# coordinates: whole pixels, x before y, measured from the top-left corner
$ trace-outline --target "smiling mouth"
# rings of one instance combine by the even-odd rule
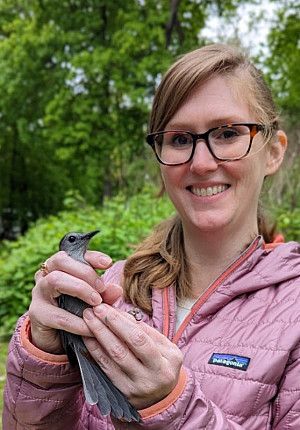
[[[215,186],[204,188],[194,187],[192,186],[188,188],[193,194],[199,196],[204,197],[211,196],[222,193],[230,187],[229,185],[217,185],[219,186]]]

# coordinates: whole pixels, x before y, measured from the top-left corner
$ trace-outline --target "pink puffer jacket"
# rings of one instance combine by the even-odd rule
[[[145,317],[145,321],[177,343],[184,355],[184,365],[177,385],[172,393],[162,401],[141,412],[143,424],[112,423],[110,417],[102,418],[97,408],[87,405],[84,401],[78,370],[70,366],[65,357],[46,354],[36,348],[30,343],[28,318],[24,315],[20,320],[10,345],[7,367],[8,373],[3,418],[3,430],[39,429],[56,430],[142,429],[225,430],[233,429],[262,430],[300,430],[300,254],[300,246],[295,243],[280,244],[275,247],[265,247],[258,237],[249,247],[209,288],[199,299],[177,332],[175,328],[176,310],[175,292],[172,287],[164,291],[153,290],[153,318]],[[104,274],[104,281],[117,282],[121,278],[123,263],[118,262]],[[118,306],[129,311],[131,306],[120,301]]]

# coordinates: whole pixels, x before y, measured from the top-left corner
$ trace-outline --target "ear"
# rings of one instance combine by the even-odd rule
[[[287,146],[287,135],[281,130],[277,130],[277,138],[270,142],[268,146],[268,151],[266,167],[266,176],[275,174],[281,165],[284,158],[285,151]]]

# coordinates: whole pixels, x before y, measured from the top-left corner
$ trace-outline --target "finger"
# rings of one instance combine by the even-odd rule
[[[141,329],[145,331],[156,343],[165,343],[169,344],[170,342],[168,338],[163,334],[156,329],[143,322],[142,320],[136,320],[136,318],[130,312],[126,312],[118,308],[114,308],[116,311],[122,314],[125,319],[126,317],[129,321],[133,321],[137,323]],[[140,312],[142,313],[141,309]]]
[[[44,274],[40,269],[36,271],[35,276],[35,278],[34,276],[36,282],[37,282],[46,275]]]
[[[89,265],[76,260],[71,257],[64,251],[60,251],[52,256],[47,261],[47,268],[50,273],[47,276],[54,271],[61,271],[69,274],[86,282],[90,285],[100,293],[105,290],[104,284],[101,278],[93,268]]]
[[[98,365],[99,365],[114,385],[116,386],[127,396],[131,393],[129,388],[132,384],[128,376],[109,355],[105,348],[93,337],[83,337],[83,340],[90,354]],[[134,362],[130,365],[134,367]]]
[[[88,283],[83,280],[64,272],[54,271],[41,279],[40,279],[32,291],[33,298],[38,297],[42,297],[46,301],[56,304],[56,299],[62,294],[66,294],[73,297],[77,297],[92,306],[102,303],[101,295]]]
[[[60,308],[44,302],[40,300],[36,300],[30,305],[29,312],[29,317],[32,323],[33,324],[49,329],[64,330],[68,332],[83,336],[93,336],[93,334],[85,323],[83,319],[66,311],[66,310]]]
[[[110,379],[125,393],[133,405],[140,409],[148,406],[160,400],[170,393],[178,381],[179,374],[182,363],[182,353],[178,354],[178,348],[166,338],[164,339],[168,343],[171,354],[165,357],[160,353],[160,347],[154,343],[150,336],[141,328],[145,324],[132,319],[110,306],[103,304],[93,309],[86,309],[84,312],[84,318],[91,331],[93,332],[97,342],[92,347],[95,354],[95,359],[103,362],[112,360],[116,365],[115,369],[119,369],[107,374]],[[99,319],[94,312],[98,308],[102,308]],[[101,352],[101,357],[97,356],[97,344],[100,344]],[[107,352],[108,360],[103,353],[103,348]],[[158,373],[161,377],[157,378]]]
[[[104,302],[110,305],[114,304],[123,294],[123,289],[120,285],[116,284],[105,284],[105,289],[101,292],[101,296]]]
[[[161,353],[158,347],[145,330],[141,329],[141,323],[136,321],[132,318],[130,319],[122,313],[112,307],[102,303],[94,308],[94,313],[109,329],[113,333],[120,339],[124,341],[132,353],[136,357],[147,367],[152,368],[156,368],[161,357]],[[88,324],[91,330],[93,331],[90,325]]]
[[[111,257],[106,254],[102,253],[98,251],[86,251],[84,257],[86,260],[93,268],[101,270],[105,270],[109,268],[112,264],[112,260]]]
[[[115,331],[119,336],[125,336],[127,331],[132,337],[130,347],[136,356],[150,369],[160,368],[159,360],[163,358],[177,366],[182,365],[182,354],[177,345],[173,343],[162,333],[142,321],[136,321],[131,314],[120,309],[107,306],[106,307],[115,313],[119,313],[121,316],[119,330]],[[139,330],[142,330],[150,341],[141,348],[144,337],[141,334]],[[125,323],[126,318],[130,322],[130,326],[137,328],[130,331]],[[110,328],[116,327],[111,322],[111,317],[106,317],[109,324]],[[95,306],[94,310],[96,315],[99,308],[105,307],[103,303],[99,306]],[[112,314],[112,321],[115,321],[114,317]],[[156,354],[150,357],[150,353]]]
[[[138,368],[141,368],[141,363],[134,355],[125,341],[114,334],[114,333],[104,322],[97,318],[92,309],[86,309],[83,314],[85,322],[93,333],[97,342],[102,346],[98,353],[96,348],[92,349],[91,354],[98,362],[106,358],[114,362],[116,366],[120,369],[127,375],[131,375],[133,373],[135,377],[138,373]],[[112,367],[111,363],[109,367]]]

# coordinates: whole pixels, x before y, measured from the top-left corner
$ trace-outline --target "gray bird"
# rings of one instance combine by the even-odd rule
[[[118,419],[122,418],[129,422],[132,421],[141,421],[141,417],[137,411],[129,402],[122,392],[114,385],[93,359],[86,348],[81,336],[76,335],[65,331],[61,331],[61,337],[62,345],[72,365],[78,362],[81,374],[86,401],[92,405],[97,405],[102,415],[105,416],[111,414]],[[85,264],[90,264],[83,258],[90,240],[99,230],[88,233],[69,233],[62,238],[59,245],[59,249],[64,251],[73,258]],[[77,298],[62,294],[58,299],[58,303],[60,307],[82,318],[84,309],[91,306]]]

